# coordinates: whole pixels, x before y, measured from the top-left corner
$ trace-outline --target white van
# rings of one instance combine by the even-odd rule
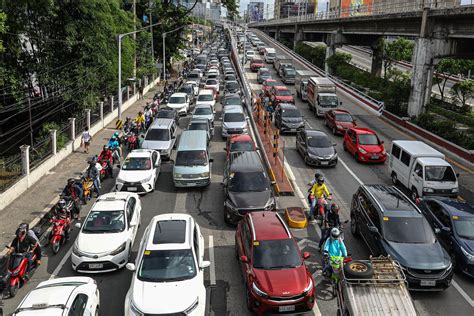
[[[393,141],[388,166],[391,177],[394,184],[400,183],[409,189],[412,193],[412,198],[415,199],[420,196],[432,195],[456,197],[459,192],[457,177],[458,177],[451,165],[445,159],[445,155],[421,141],[409,141],[400,140]]]
[[[264,58],[267,63],[273,63],[276,56],[276,50],[273,48],[265,48],[264,53]]]

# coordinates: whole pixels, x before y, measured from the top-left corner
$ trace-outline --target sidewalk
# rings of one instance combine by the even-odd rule
[[[17,199],[0,212],[0,245],[3,251],[3,246],[9,244],[13,238],[16,229],[19,224],[23,222],[30,223],[37,218],[43,216],[56,202],[65,185],[68,178],[79,176],[87,166],[86,162],[88,158],[100,153],[103,145],[107,143],[110,138],[116,130],[115,127],[115,121],[113,121],[93,137],[90,148],[89,154],[85,154],[82,148],[79,148],[62,161],[46,175]],[[143,99],[139,100],[132,105],[123,113],[123,117],[130,116],[132,118],[136,116],[139,110],[143,110],[147,100],[152,100],[154,94],[157,90],[162,88],[158,85],[148,91],[145,95]]]

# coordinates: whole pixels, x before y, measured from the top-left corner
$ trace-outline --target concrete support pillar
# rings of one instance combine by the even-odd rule
[[[57,151],[57,131],[53,129],[54,130],[50,130],[51,139],[52,155],[56,155]]]
[[[326,60],[335,54],[336,50],[336,46],[334,45],[327,45],[326,50]],[[328,65],[328,64],[325,60],[325,71],[327,74],[331,74],[332,72],[332,71]]]
[[[382,75],[383,63],[384,45],[384,41],[382,37],[381,36],[378,40],[373,43],[372,48],[373,52],[372,57],[371,70],[371,74],[377,77],[381,77]]]
[[[325,42],[327,46],[326,51],[326,60],[335,54],[337,45],[341,45],[344,44],[345,39],[344,38],[341,31],[336,31],[336,32],[329,34],[327,34]],[[332,69],[328,66],[327,62],[325,62],[325,71],[328,75],[332,73]]]
[[[103,127],[105,126],[104,121],[104,102],[102,101],[100,102],[99,103],[100,119],[100,120],[102,123]]]
[[[76,118],[72,117],[73,118],[69,118],[70,124],[71,124],[70,127],[70,138],[73,142],[75,138],[75,122]]]
[[[111,112],[115,111],[114,110],[114,97],[112,94],[109,99],[110,99],[110,104]]]
[[[295,24],[295,33],[293,45],[293,49],[295,49],[298,42],[303,41],[304,39],[304,34],[303,29],[300,25],[299,28],[297,24]]]
[[[30,146],[28,145],[22,145],[21,147],[20,145],[22,164],[22,173],[24,176],[28,176],[30,173],[30,163],[29,150]]]
[[[91,110],[89,109],[85,109],[86,117],[86,125],[89,130],[90,130],[91,124]]]
[[[421,37],[416,39],[414,53],[412,63],[413,67],[411,83],[411,90],[408,105],[408,114],[410,117],[417,116],[425,111],[425,106],[429,103],[431,94],[432,84],[432,77],[435,63],[434,62],[435,58],[444,56],[448,56],[452,54],[454,50],[454,45],[452,41],[448,40]]]

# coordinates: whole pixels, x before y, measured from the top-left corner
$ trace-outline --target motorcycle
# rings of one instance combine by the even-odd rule
[[[103,159],[97,161],[101,164],[101,169],[99,173],[100,175],[100,179],[101,181],[107,177],[107,176],[112,177],[112,175],[113,169],[112,171],[110,167],[109,169],[109,165],[106,160],[101,160]],[[113,164],[113,161],[112,160],[111,165]]]
[[[324,219],[325,213],[326,212],[328,207],[328,203],[327,200],[331,199],[329,198],[326,199],[323,197],[319,198],[318,199],[317,204],[316,204],[318,212],[316,216],[316,220],[320,228],[321,227],[322,227]]]
[[[51,218],[50,222],[53,226],[49,239],[49,243],[51,244],[53,253],[56,254],[58,253],[61,245],[65,243],[67,239],[65,234],[69,232],[71,225],[71,220],[70,215],[65,219],[60,219],[56,217]]]
[[[15,253],[10,256],[9,265],[9,270],[10,274],[11,274],[7,291],[9,294],[10,298],[15,297],[19,288],[23,286],[29,280],[28,275],[34,271],[37,267],[36,262],[37,258],[35,253],[32,253],[32,261],[33,263],[30,271],[27,271],[28,265],[28,253]]]
[[[326,279],[330,281],[332,286],[333,292],[333,296],[336,296],[337,294],[339,283],[341,276],[343,265],[348,263],[352,261],[352,257],[349,253],[347,257],[339,256],[329,256],[325,254],[322,260],[323,271],[323,275]]]
[[[94,180],[89,177],[83,177],[82,180],[83,192],[84,204],[87,204],[87,201],[91,199],[92,197],[92,193],[94,190]]]
[[[127,135],[128,141],[128,150],[130,151],[138,148],[138,139],[136,134],[132,132]]]

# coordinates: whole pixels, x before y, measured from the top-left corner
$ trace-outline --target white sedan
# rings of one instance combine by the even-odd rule
[[[76,223],[76,227],[81,228],[74,244],[71,256],[72,268],[76,271],[84,273],[93,273],[108,272],[120,269],[126,265],[129,259],[133,242],[134,242],[141,219],[141,202],[139,197],[136,193],[120,192],[102,194],[93,205],[83,224]]]
[[[65,277],[63,278],[57,278],[42,282],[34,289],[25,296],[13,314],[15,316],[45,315],[52,316],[76,315],[85,316],[85,315],[98,316],[99,314],[100,296],[96,281],[88,277]]]
[[[155,190],[156,182],[159,176],[161,164],[161,157],[159,151],[148,149],[137,149],[129,153],[122,165],[116,180],[115,191],[124,191],[140,193],[147,193]]]

